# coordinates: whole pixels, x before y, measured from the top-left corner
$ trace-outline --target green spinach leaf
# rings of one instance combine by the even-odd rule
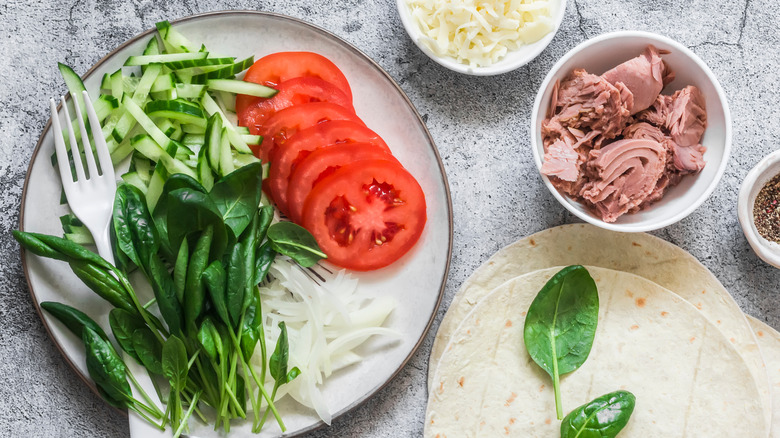
[[[127,370],[124,363],[109,342],[104,339],[98,334],[89,328],[85,326],[82,338],[85,348],[87,370],[96,385],[114,401],[126,406],[132,398],[131,388],[127,380]]]
[[[181,304],[184,302],[184,293],[186,282],[187,267],[189,259],[189,247],[187,239],[183,239],[175,262],[173,273],[173,280],[177,298]]]
[[[320,260],[327,257],[321,250],[313,236],[307,230],[300,226],[291,222],[279,222],[269,227],[267,234],[268,239],[272,242],[272,246],[275,251],[291,258],[303,267],[309,267],[314,265]]]
[[[225,324],[230,325],[230,318],[227,306],[225,290],[226,290],[226,273],[221,262],[215,259],[204,271],[202,276],[209,294],[211,301],[218,316]]]
[[[254,281],[253,281],[255,286],[264,280],[277,254],[272,245],[272,242],[266,240],[260,247],[257,252],[255,263]]]
[[[557,419],[563,419],[560,393],[560,376],[574,371],[584,363],[590,353],[597,327],[599,303],[598,293],[594,280],[583,266],[569,266],[560,271],[549,280],[535,298],[527,312],[524,328],[524,340],[527,351],[533,360],[552,377],[555,396]]]
[[[219,211],[224,223],[232,232],[236,239],[250,223],[257,212],[261,197],[262,183],[262,163],[256,162],[242,167],[223,177],[215,183],[209,195]]]
[[[176,336],[171,336],[165,342],[162,348],[162,367],[163,375],[167,378],[171,385],[179,391],[183,391],[186,384],[188,371],[188,359],[186,349],[183,341]]]
[[[196,231],[203,230],[210,225],[214,228],[214,233],[211,250],[212,258],[218,258],[223,254],[228,244],[228,236],[220,213],[207,194],[188,188],[181,188],[168,193],[167,206],[167,228],[169,243],[172,248],[178,248],[185,236]]]
[[[157,252],[160,246],[160,240],[147,206],[144,196],[139,189],[129,184],[123,184],[118,187],[113,210],[113,228],[117,243],[117,248],[135,264],[148,273],[149,269],[149,257]],[[127,266],[122,268],[127,270]]]
[[[561,425],[561,438],[614,438],[626,426],[635,407],[635,397],[631,392],[619,390],[599,397],[575,409],[566,416]]]
[[[202,314],[205,297],[205,286],[201,277],[209,262],[209,257],[213,232],[213,226],[207,226],[198,239],[190,259],[187,269],[187,274],[185,284],[184,309],[185,323],[188,330],[193,331],[196,326],[197,318]]]
[[[245,257],[243,246],[240,242],[235,244],[230,252],[227,269],[227,284],[225,292],[226,306],[230,317],[231,327],[237,327],[243,307],[246,285]]]
[[[183,314],[180,302],[178,301],[174,284],[171,276],[158,254],[153,254],[150,258],[150,267],[149,278],[156,300],[157,305],[163,318],[168,326],[170,333],[180,333],[182,329],[182,324]]]
[[[163,375],[162,360],[162,346],[148,327],[144,326],[134,331],[132,337],[133,347],[141,362],[151,374]]]
[[[121,348],[129,355],[138,361],[139,363],[143,363],[135,350],[133,342],[133,334],[135,331],[146,327],[145,323],[140,317],[135,314],[119,308],[114,308],[109,313],[109,324],[113,333]]]
[[[94,331],[104,339],[108,341],[108,337],[104,331],[97,323],[84,313],[72,307],[61,303],[47,301],[39,303],[41,307],[61,322],[73,333],[82,339],[84,327],[88,327]]]

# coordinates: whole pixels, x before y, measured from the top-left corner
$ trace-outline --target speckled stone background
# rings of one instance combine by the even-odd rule
[[[653,31],[672,37],[696,52],[717,75],[730,101],[734,132],[734,149],[726,174],[712,197],[686,220],[654,233],[690,251],[715,273],[746,312],[780,328],[780,272],[758,260],[744,239],[735,213],[740,180],[760,158],[778,148],[780,127],[780,23],[780,0],[691,0],[569,0],[564,23],[551,44],[535,61],[515,72],[496,77],[479,78],[455,74],[431,61],[412,44],[401,26],[394,1],[386,0],[184,1],[4,0],[0,5],[0,145],[0,383],[0,437],[128,437],[126,418],[92,394],[65,362],[45,332],[32,303],[21,268],[19,250],[9,232],[16,228],[25,173],[34,147],[48,117],[47,98],[64,94],[65,87],[56,69],[56,61],[66,62],[80,74],[124,41],[161,20],[221,9],[247,9],[271,11],[305,19],[342,37],[376,60],[400,85],[426,120],[441,154],[452,189],[455,226],[453,259],[444,300],[434,325],[417,354],[394,381],[370,401],[311,437],[420,437],[426,401],[425,380],[427,361],[436,327],[456,290],[470,273],[496,250],[525,235],[574,220],[544,187],[533,163],[528,145],[530,108],[537,89],[552,64],[578,42],[611,30],[633,29]]]

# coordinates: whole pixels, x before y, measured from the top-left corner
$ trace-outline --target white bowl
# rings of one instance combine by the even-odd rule
[[[456,72],[477,76],[491,76],[508,72],[523,66],[538,56],[549,44],[557,32],[565,14],[566,0],[549,0],[553,2],[558,2],[557,8],[553,12],[554,29],[537,42],[523,46],[517,50],[510,51],[502,58],[492,65],[483,67],[472,67],[466,64],[462,64],[452,57],[442,57],[433,52],[422,40],[422,31],[412,18],[410,9],[406,0],[397,0],[397,8],[403,25],[407,33],[418,48],[434,61],[443,66]]]
[[[544,80],[535,99],[531,121],[531,142],[533,154],[537,167],[541,170],[544,148],[541,135],[541,124],[548,110],[553,86],[557,80],[562,80],[576,68],[583,68],[590,73],[601,74],[619,64],[637,56],[650,44],[671,53],[662,56],[675,74],[675,79],[663,90],[662,94],[670,94],[689,85],[697,86],[705,97],[708,124],[701,142],[707,149],[704,155],[706,166],[699,174],[684,176],[680,184],[668,190],[662,200],[637,213],[623,215],[612,223],[605,222],[582,205],[556,190],[547,176],[542,175],[545,185],[564,207],[586,222],[610,230],[628,232],[645,232],[668,226],[686,217],[704,202],[714,190],[724,172],[730,154],[732,138],[731,118],[726,97],[714,74],[697,55],[672,39],[652,33],[636,31],[621,31],[602,35],[586,41],[571,50],[554,65]]]
[[[768,240],[759,234],[753,218],[753,210],[756,197],[763,186],[776,175],[780,174],[780,151],[776,151],[763,158],[755,167],[750,170],[742,183],[738,198],[738,216],[744,234],[750,245],[758,256],[767,263],[780,269],[780,244]]]

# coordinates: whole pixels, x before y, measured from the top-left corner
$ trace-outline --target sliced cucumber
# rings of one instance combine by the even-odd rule
[[[219,114],[222,119],[223,124],[228,130],[230,142],[237,151],[241,153],[252,153],[246,142],[241,137],[235,129],[235,128],[228,120],[217,104],[207,92],[200,101],[204,109],[210,116],[214,114]]]
[[[168,62],[163,65],[172,70],[177,70],[197,68],[212,66],[221,66],[214,69],[224,68],[235,63],[235,58],[231,57],[226,58],[205,58],[184,60],[180,61]]]
[[[173,62],[207,58],[209,52],[192,52],[190,53],[173,53],[153,55],[146,55],[130,56],[124,64],[126,66],[140,66],[155,63],[169,63]]]
[[[250,82],[246,82],[242,80],[228,79],[210,79],[206,81],[206,86],[211,90],[217,90],[237,94],[241,94],[259,97],[268,98],[273,97],[278,91],[272,88],[263,85]]]
[[[193,76],[192,79],[192,83],[198,84],[202,84],[211,79],[216,79],[231,78],[250,67],[254,62],[254,57],[252,56],[244,60],[229,66],[214,71]]]
[[[163,100],[151,101],[146,104],[145,109],[146,114],[151,117],[163,117],[181,122],[182,123],[206,127],[206,117],[200,106],[182,99],[176,100]]]

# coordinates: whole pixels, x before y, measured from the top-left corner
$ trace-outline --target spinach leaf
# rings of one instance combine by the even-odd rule
[[[184,390],[186,384],[188,371],[188,359],[186,349],[183,341],[176,336],[171,336],[165,342],[162,348],[162,368],[163,374],[168,380],[172,387],[180,391]]]
[[[135,350],[133,342],[133,335],[135,331],[146,327],[144,321],[136,315],[123,309],[116,308],[109,311],[109,324],[113,333],[121,348],[129,355],[138,361],[139,363],[143,363]]]
[[[261,335],[262,325],[262,313],[260,303],[252,293],[252,298],[244,314],[243,325],[240,330],[240,344],[241,350],[244,360],[248,362],[252,356]]]
[[[244,253],[243,246],[240,242],[235,244],[230,252],[227,269],[227,284],[225,292],[226,304],[231,323],[231,327],[237,327],[243,308],[246,284],[245,258]]]
[[[209,195],[219,211],[224,223],[232,232],[236,239],[250,223],[257,212],[261,197],[262,183],[262,163],[256,162],[242,167],[223,177],[215,183]]]
[[[98,334],[104,339],[108,341],[108,337],[104,331],[97,323],[84,313],[72,307],[61,303],[47,301],[39,303],[41,307],[61,322],[73,333],[82,339],[84,327],[88,327]]]
[[[144,326],[134,331],[132,337],[133,347],[141,362],[151,374],[163,375],[162,360],[162,347],[163,347],[148,327]]]
[[[174,265],[173,278],[176,295],[180,303],[183,303],[184,299],[184,293],[186,281],[187,267],[189,259],[189,247],[187,239],[183,239]]]
[[[174,284],[170,274],[162,261],[157,254],[153,254],[150,258],[150,270],[148,278],[151,284],[156,300],[157,305],[171,333],[180,333],[182,329],[182,324],[183,314],[181,305],[177,298]]]
[[[134,313],[137,312],[136,306],[121,283],[114,277],[110,271],[103,267],[87,261],[70,261],[70,268],[79,279],[88,287],[99,296],[107,301],[115,307],[124,309]]]
[[[320,260],[327,257],[321,250],[313,236],[307,230],[300,226],[291,222],[279,222],[269,227],[267,234],[268,239],[272,242],[272,246],[275,251],[291,258],[303,267],[310,267],[316,264]]]
[[[24,248],[39,256],[64,261],[69,263],[78,262],[90,263],[105,269],[111,269],[113,266],[97,254],[88,250],[82,246],[65,238],[37,233],[23,232],[17,230],[13,230],[12,235],[20,244]]]
[[[213,258],[221,257],[228,244],[228,236],[220,213],[207,194],[188,188],[181,188],[168,193],[167,206],[167,228],[169,243],[172,248],[178,248],[185,236],[192,232],[203,230],[210,224],[214,229],[211,252]]]
[[[220,319],[226,324],[230,325],[230,318],[227,306],[225,290],[226,288],[226,273],[221,262],[215,259],[204,271],[202,277],[209,293],[210,298],[216,312]]]
[[[82,338],[85,348],[87,370],[95,383],[111,400],[126,406],[132,398],[132,393],[127,378],[127,370],[124,363],[109,342],[104,340],[98,333],[85,326]]]
[[[205,287],[201,277],[209,262],[209,256],[213,234],[213,226],[207,226],[198,239],[190,259],[187,269],[187,274],[185,284],[184,311],[185,323],[188,330],[193,331],[196,326],[196,321],[202,312],[205,298]]]
[[[614,438],[626,426],[635,407],[635,397],[631,392],[619,390],[599,397],[575,409],[566,416],[561,425],[561,438]]]
[[[258,250],[256,257],[255,264],[254,280],[253,281],[255,286],[264,280],[277,254],[270,241],[265,241]]]
[[[552,377],[555,396],[557,419],[563,419],[560,392],[560,376],[574,371],[584,363],[590,352],[594,340],[598,319],[599,299],[595,282],[583,266],[568,266],[556,274],[549,280],[535,298],[528,310],[524,328],[524,338],[526,349],[533,360]]]
[[[147,207],[144,195],[135,187],[129,184],[121,184],[117,190],[113,212],[113,228],[117,243],[117,248],[135,264],[148,273],[149,267],[149,257],[157,252],[160,246],[159,236]],[[127,271],[127,265],[122,268]]]
[[[259,222],[256,232],[256,241],[261,242],[265,239],[268,229],[273,221],[274,215],[274,207],[270,205],[267,205],[260,208],[258,212]]]
[[[294,379],[300,372],[297,367],[292,369],[288,374],[289,347],[286,326],[283,320],[279,323],[280,333],[276,347],[269,360],[269,370],[272,377],[275,381],[277,387]]]
[[[218,355],[218,350],[217,343],[219,342],[218,338],[218,334],[211,319],[207,317],[203,321],[197,335],[198,341],[207,357],[212,361],[216,362]]]
[[[167,219],[169,211],[168,202],[168,194],[179,189],[186,188],[206,194],[205,188],[196,180],[188,175],[179,173],[171,175],[166,181],[153,212],[154,223],[158,231],[166,257],[173,254],[173,249],[178,247],[171,247],[168,231],[168,223]]]

